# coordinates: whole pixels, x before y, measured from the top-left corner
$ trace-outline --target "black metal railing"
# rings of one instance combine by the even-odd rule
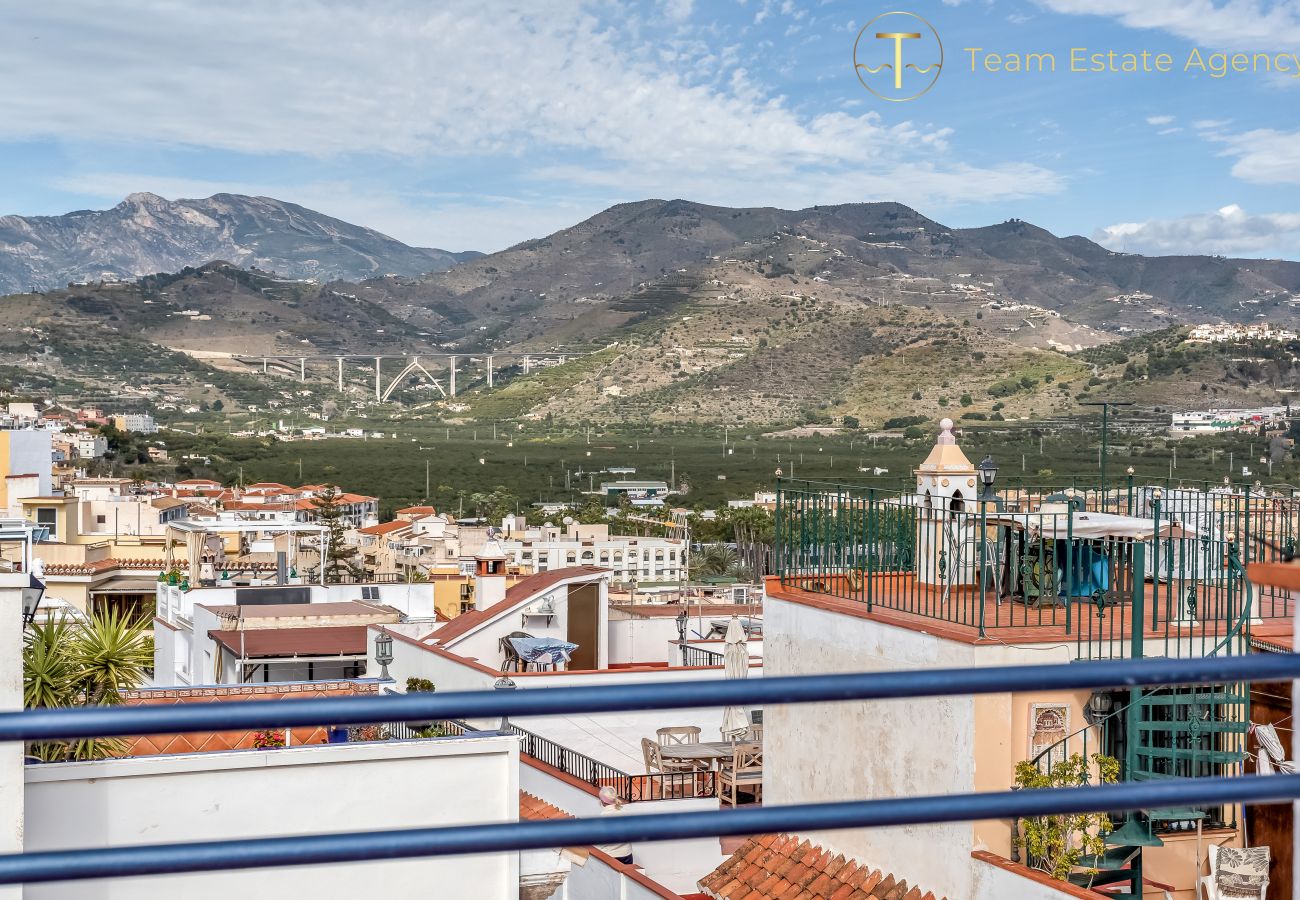
[[[724,654],[707,649],[686,644],[681,644],[682,665],[686,667],[710,667],[724,665]]]
[[[710,771],[631,774],[529,731],[507,723],[506,731],[521,739],[521,753],[552,768],[582,781],[597,789],[608,786],[614,788],[625,803],[656,800],[709,798],[717,796],[717,773]],[[461,720],[442,719],[428,722],[388,722],[381,726],[382,737],[395,740],[409,740],[472,734],[479,730]]]

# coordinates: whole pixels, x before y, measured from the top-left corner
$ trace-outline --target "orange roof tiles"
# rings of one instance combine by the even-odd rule
[[[543,820],[573,818],[572,815],[537,797],[524,791],[520,791],[520,820]]]
[[[773,834],[750,838],[724,863],[697,883],[705,895],[714,900],[869,900],[935,900],[934,896],[878,870],[873,870],[841,855],[836,855],[796,836]]]
[[[401,529],[410,527],[410,523],[405,521],[395,520],[394,521],[386,522],[364,527],[357,530],[359,534],[374,535],[384,535]]]

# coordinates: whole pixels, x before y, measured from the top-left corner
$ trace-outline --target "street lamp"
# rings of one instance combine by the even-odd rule
[[[503,675],[495,681],[493,686],[494,690],[503,691],[512,691],[516,689],[517,685],[508,675]],[[498,730],[503,733],[509,733],[510,727],[507,715],[503,714],[500,719]]]
[[[29,574],[29,585],[21,589],[21,611],[24,628],[32,625],[41,600],[46,590],[46,585],[33,574]]]
[[[978,464],[977,468],[982,488],[980,501],[995,501],[996,497],[993,488],[998,469],[990,453]]]
[[[393,681],[387,667],[394,661],[393,650],[393,639],[386,631],[381,630],[375,639],[375,660],[381,667],[379,678],[383,681]]]

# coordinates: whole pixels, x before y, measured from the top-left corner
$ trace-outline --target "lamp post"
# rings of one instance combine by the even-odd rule
[[[375,660],[382,667],[379,676],[379,681],[393,681],[387,667],[395,660],[392,652],[393,644],[393,638],[385,631],[381,630],[375,639]]]
[[[494,690],[503,691],[512,691],[517,689],[517,685],[508,675],[503,675],[495,681],[493,686]],[[510,728],[508,716],[503,714],[500,719],[498,730],[503,733],[508,733]]]
[[[29,574],[29,585],[21,589],[21,608],[22,620],[24,628],[30,627],[34,623],[35,616],[46,589],[46,585],[33,574]]]
[[[1106,464],[1108,453],[1108,415],[1110,407],[1132,406],[1132,402],[1108,401],[1085,402],[1081,405],[1094,406],[1100,406],[1103,411],[1101,446],[1101,456],[1099,462],[1099,473],[1101,489],[1104,497],[1107,484]]]
[[[982,489],[980,502],[996,502],[997,498],[993,488],[998,469],[990,453],[978,464],[977,469]]]

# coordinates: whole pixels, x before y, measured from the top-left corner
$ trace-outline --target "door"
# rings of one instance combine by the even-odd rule
[[[598,668],[600,640],[599,617],[599,586],[594,584],[569,587],[567,606],[567,640],[579,646],[573,653],[568,667],[573,670],[593,670]]]

